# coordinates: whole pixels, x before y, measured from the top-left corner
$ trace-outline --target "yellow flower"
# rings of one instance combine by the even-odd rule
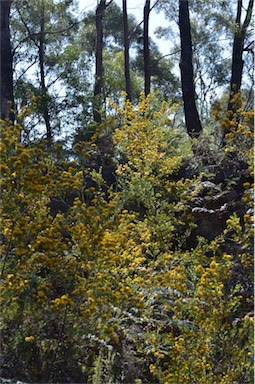
[[[154,371],[155,373],[156,367],[154,364],[150,364],[150,368],[149,366],[150,370],[150,371],[153,375]]]
[[[27,336],[26,338],[25,336],[25,341],[29,342],[33,342],[34,340],[34,336]]]
[[[41,297],[45,297],[45,293],[42,291],[38,291],[38,296]]]
[[[245,214],[244,217],[244,221],[246,222],[250,220],[250,215],[249,214]]]
[[[210,264],[210,268],[214,269],[218,267],[218,263],[217,263],[213,260]]]
[[[15,275],[13,274],[8,274],[7,277],[9,279],[10,279]]]
[[[4,236],[8,236],[11,235],[11,229],[9,228],[5,228],[3,231]]]
[[[232,258],[232,256],[228,254],[224,254],[223,257],[224,260],[231,260]]]

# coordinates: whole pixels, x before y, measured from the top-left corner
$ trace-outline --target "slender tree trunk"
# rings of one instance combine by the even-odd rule
[[[131,93],[131,88],[130,69],[129,50],[129,34],[128,25],[127,6],[127,1],[123,0],[123,21],[124,41],[124,53],[125,73],[125,80],[127,97],[130,101],[132,100]]]
[[[202,129],[200,120],[195,101],[195,92],[193,68],[192,57],[192,43],[190,22],[189,13],[189,4],[187,0],[179,0],[179,23],[181,43],[181,54],[180,67],[181,75],[182,91],[184,107],[185,119],[188,134],[192,137],[198,137]]]
[[[42,111],[44,120],[46,128],[46,137],[49,144],[51,143],[52,139],[52,130],[50,122],[50,118],[48,102],[48,93],[45,80],[45,69],[44,65],[45,59],[45,15],[44,0],[42,0],[41,3],[41,8],[40,31],[40,36],[38,49],[39,51],[39,57],[40,77],[41,89],[41,93],[42,101],[41,99]]]
[[[228,116],[231,120],[233,118],[235,113],[240,106],[241,100],[234,100],[234,96],[240,91],[241,87],[243,68],[244,61],[243,60],[244,42],[246,34],[247,29],[251,21],[252,12],[254,4],[254,0],[250,0],[248,6],[245,19],[242,25],[241,22],[241,18],[243,5],[241,0],[237,0],[237,14],[235,24],[236,22],[236,31],[234,37],[232,57],[231,81],[230,84],[230,92],[228,106]],[[228,133],[226,129],[225,134]]]
[[[143,41],[143,45],[144,51],[143,49],[144,57],[144,77],[145,95],[147,96],[150,92],[150,60],[149,39],[149,24],[150,4],[150,0],[146,0],[144,8],[144,26]]]
[[[12,0],[6,0],[4,1],[0,1],[1,9],[0,7],[1,15],[1,82],[0,86],[1,90],[1,119],[9,118],[14,123],[14,107],[13,84],[13,57],[11,49],[9,20],[11,4],[12,4]]]
[[[104,12],[106,8],[106,0],[100,0],[100,1],[96,9],[96,67],[95,78],[94,93],[93,114],[95,122],[100,123],[101,121],[101,108],[102,104],[103,82],[103,18]]]

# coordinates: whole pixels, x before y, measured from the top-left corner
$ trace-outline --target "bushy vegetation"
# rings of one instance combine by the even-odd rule
[[[241,384],[253,382],[253,322],[252,177],[252,114],[239,111],[234,121],[220,120],[230,128],[223,147],[204,133],[199,142],[174,127],[170,118],[179,106],[155,105],[153,98],[142,96],[136,108],[127,100],[121,109],[112,104],[108,119],[86,145],[77,143],[73,160],[58,156],[58,145],[46,150],[44,141],[22,145],[20,139],[24,127],[2,121],[1,138],[2,209],[1,282],[2,376],[34,383],[168,383]],[[113,183],[104,177],[103,167],[97,169],[87,166],[101,149],[104,142],[112,153]],[[204,234],[202,226],[215,218],[216,210],[203,208],[208,202],[215,205],[219,199],[220,225],[218,233]],[[216,181],[216,173],[211,174],[212,167],[221,169],[223,177]],[[110,144],[105,138],[111,136]],[[198,220],[198,211],[203,220]]]

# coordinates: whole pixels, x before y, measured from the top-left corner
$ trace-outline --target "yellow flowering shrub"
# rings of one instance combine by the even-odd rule
[[[2,201],[1,208],[1,306],[2,350],[10,359],[3,363],[3,373],[29,382],[144,383],[220,383],[224,384],[250,382],[252,378],[253,326],[251,311],[252,252],[251,185],[246,181],[242,202],[246,213],[237,212],[227,217],[225,230],[211,241],[199,237],[191,245],[188,239],[194,226],[188,205],[194,197],[192,191],[197,179],[181,179],[176,176],[182,164],[182,155],[175,140],[177,133],[169,128],[169,118],[171,111],[164,102],[158,111],[149,98],[142,97],[136,109],[128,100],[117,112],[120,116],[120,123],[113,135],[117,162],[116,187],[107,187],[101,172],[85,170],[75,161],[58,161],[38,143],[26,146],[20,142],[21,127],[2,123],[1,146]],[[84,173],[90,176],[95,186],[84,191]],[[51,209],[54,198],[63,203],[65,208],[56,212]]]

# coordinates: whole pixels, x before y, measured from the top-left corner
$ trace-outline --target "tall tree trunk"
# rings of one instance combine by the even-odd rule
[[[125,80],[127,97],[130,101],[132,100],[131,93],[131,88],[130,69],[129,50],[129,34],[128,25],[127,6],[127,1],[123,0],[123,21],[124,41],[124,53],[125,73]]]
[[[40,30],[40,34],[38,50],[39,50],[39,57],[40,77],[41,93],[42,101],[41,99],[42,111],[44,120],[46,128],[46,137],[49,144],[51,144],[52,139],[53,135],[52,134],[52,130],[50,122],[50,118],[48,102],[49,102],[48,97],[48,93],[45,80],[45,70],[44,66],[45,60],[45,15],[44,0],[42,0],[41,3],[41,7]]]
[[[248,8],[246,12],[246,16],[242,25],[241,22],[241,18],[243,5],[242,0],[238,0],[237,3],[236,27],[236,31],[234,37],[232,56],[231,83],[230,81],[230,92],[228,106],[228,116],[231,121],[234,117],[235,112],[239,109],[241,102],[240,100],[234,100],[234,96],[240,91],[241,87],[243,67],[244,62],[243,60],[244,42],[246,34],[247,29],[251,21],[252,12],[254,4],[254,0],[249,0]],[[226,134],[229,131],[226,129],[224,133]]]
[[[192,43],[190,22],[189,13],[189,4],[187,0],[179,0],[179,24],[181,43],[181,54],[180,67],[181,75],[182,91],[184,107],[185,119],[188,134],[192,137],[198,137],[202,129],[200,120],[195,101],[195,92],[193,68],[192,57]]]
[[[101,121],[101,109],[102,103],[103,81],[103,18],[104,12],[106,8],[106,0],[100,0],[100,1],[96,9],[96,68],[95,77],[94,92],[93,115],[95,122],[100,123]]]
[[[12,4],[12,0],[7,0],[3,1],[0,1],[1,9],[0,7],[1,15],[1,87],[1,119],[9,118],[14,123],[14,107],[13,84],[13,57],[11,49],[9,20],[11,4]]]
[[[150,60],[149,39],[149,24],[150,4],[150,0],[146,0],[144,8],[144,20],[143,41],[143,46],[144,72],[144,79],[145,95],[147,96],[150,92]]]

